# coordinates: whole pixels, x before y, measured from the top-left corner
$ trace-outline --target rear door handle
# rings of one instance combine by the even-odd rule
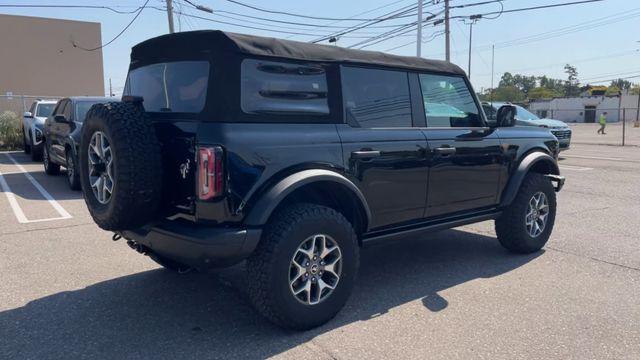
[[[435,148],[434,151],[436,154],[448,156],[448,155],[452,155],[456,153],[456,148],[454,147],[438,147],[440,148]]]
[[[352,158],[359,159],[368,159],[377,157],[381,156],[381,152],[380,151],[370,150],[362,150],[360,151],[355,151],[351,153]]]

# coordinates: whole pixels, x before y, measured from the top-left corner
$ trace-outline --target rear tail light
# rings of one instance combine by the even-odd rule
[[[217,146],[212,147],[200,147],[198,151],[198,198],[201,200],[208,200],[216,197],[222,194],[223,190],[224,180],[223,151],[221,147]]]

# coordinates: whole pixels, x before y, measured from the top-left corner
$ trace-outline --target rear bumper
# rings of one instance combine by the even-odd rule
[[[138,229],[125,231],[121,233],[124,238],[145,246],[150,251],[198,269],[230,266],[248,257],[256,247],[261,235],[261,229],[257,228],[224,227],[200,225],[184,220],[167,220],[160,223]]]

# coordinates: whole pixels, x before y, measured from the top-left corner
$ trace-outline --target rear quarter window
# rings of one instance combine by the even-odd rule
[[[181,61],[153,64],[134,69],[129,72],[125,88],[124,95],[143,96],[143,106],[147,112],[173,112],[198,113],[202,111],[205,105],[209,79],[209,62],[203,61]]]
[[[285,62],[278,62],[253,59],[245,59],[241,66],[241,108],[244,113],[258,115],[278,115],[328,116],[330,112],[328,100],[328,89],[326,71],[322,66],[305,65]]]

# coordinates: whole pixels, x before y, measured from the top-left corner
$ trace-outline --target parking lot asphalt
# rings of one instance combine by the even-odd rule
[[[80,194],[67,189],[64,174],[54,177],[45,175],[41,164],[32,163],[21,153],[0,153],[0,359],[118,358],[189,359],[199,358],[372,359],[404,358],[421,359],[639,359],[640,355],[640,148],[577,145],[562,154],[561,170],[568,180],[559,197],[559,209],[555,229],[545,251],[525,256],[509,254],[499,246],[490,221],[441,232],[429,236],[363,249],[358,283],[348,304],[335,319],[319,329],[300,333],[284,331],[263,320],[251,307],[246,296],[243,264],[209,274],[191,273],[180,275],[165,271],[121,242],[111,242],[111,234],[101,230],[92,222]]]

